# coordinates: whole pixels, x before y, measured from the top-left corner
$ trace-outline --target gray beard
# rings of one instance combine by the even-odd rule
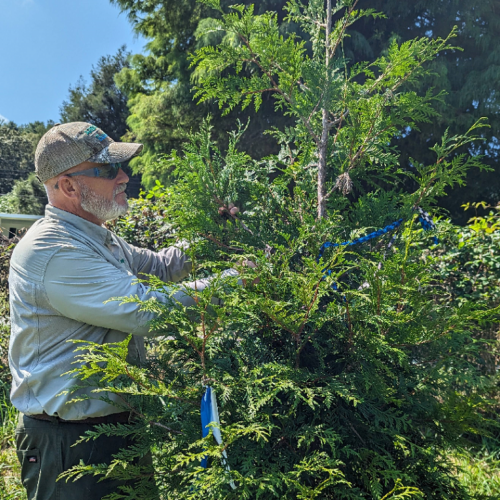
[[[83,183],[78,182],[81,192],[81,205],[82,209],[91,214],[101,221],[107,221],[115,219],[125,214],[128,210],[128,200],[125,205],[119,204],[114,198],[120,192],[124,191],[124,188],[122,184],[116,186],[113,193],[113,200],[106,199],[98,195],[91,189]]]

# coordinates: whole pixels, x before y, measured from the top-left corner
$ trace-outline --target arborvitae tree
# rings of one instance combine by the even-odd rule
[[[456,43],[463,51],[444,51],[429,67],[432,71],[420,80],[421,89],[432,87],[446,90],[442,103],[435,103],[441,114],[429,123],[421,124],[420,130],[402,130],[398,143],[403,168],[409,168],[409,158],[427,152],[428,141],[441,136],[448,127],[453,134],[469,128],[479,117],[487,116],[492,128],[481,132],[487,140],[476,146],[478,152],[485,154],[485,163],[494,166],[497,161],[498,139],[496,135],[498,117],[495,88],[498,80],[499,15],[495,2],[474,0],[428,0],[417,2],[394,0],[360,0],[359,8],[368,6],[384,13],[385,17],[378,20],[366,19],[348,29],[349,36],[344,42],[344,53],[348,66],[387,52],[394,38],[401,43],[417,37],[446,37],[454,26],[458,26]],[[279,110],[274,112],[271,103],[265,93],[262,107],[257,115],[251,110],[236,109],[224,119],[212,102],[197,107],[192,100],[192,87],[196,83],[188,57],[200,46],[217,44],[221,33],[213,32],[205,37],[194,37],[212,17],[218,18],[219,14],[193,2],[114,0],[127,13],[137,32],[151,39],[147,55],[134,55],[131,68],[120,73],[118,82],[131,98],[130,136],[146,144],[146,154],[135,160],[137,168],[146,169],[145,184],[152,188],[156,179],[167,180],[166,174],[155,169],[156,154],[165,154],[184,143],[190,130],[197,130],[203,116],[210,112],[214,118],[216,138],[220,144],[237,116],[244,122],[249,115],[252,119],[244,139],[249,153],[256,159],[275,151],[275,143],[262,133],[271,125],[279,126],[291,125]],[[500,192],[495,173],[483,173],[469,177],[467,191],[457,188],[439,203],[450,211],[453,219],[465,223],[460,205],[470,200],[496,202]],[[272,9],[277,12],[282,34],[299,31],[303,39],[309,41],[309,36],[293,20],[284,21],[283,0],[268,0],[256,4],[256,14]],[[422,161],[431,162],[428,154]],[[309,52],[312,48],[308,42],[305,46]],[[221,2],[226,7],[232,2]]]
[[[207,122],[184,149],[159,165],[175,172],[176,185],[151,192],[149,200],[161,209],[171,237],[189,240],[195,278],[233,264],[246,286],[218,273],[209,288],[189,291],[197,305],[185,309],[175,302],[173,294],[183,286],[151,280],[151,285],[169,297],[167,305],[151,299],[140,306],[158,314],[151,327],[161,337],[152,344],[148,366],[131,366],[127,361],[127,343],[79,345],[80,363],[72,372],[93,389],[92,398],[115,392],[137,419],[132,425],[104,425],[85,436],[87,440],[106,432],[137,435],[137,445],[120,453],[110,467],[104,464],[81,465],[64,474],[67,479],[89,474],[138,479],[136,487],[114,493],[110,498],[157,498],[149,480],[154,473],[162,499],[407,499],[470,499],[454,476],[449,451],[477,445],[479,436],[493,435],[498,425],[490,400],[497,377],[480,369],[483,342],[473,334],[498,313],[479,300],[456,300],[440,267],[441,257],[429,250],[454,240],[456,228],[442,221],[432,235],[421,230],[418,217],[426,228],[433,227],[418,208],[430,210],[448,188],[462,182],[469,168],[481,167],[480,156],[453,156],[454,151],[471,143],[484,126],[479,122],[460,135],[446,135],[430,147],[435,160],[425,165],[416,161],[410,174],[399,167],[399,151],[391,141],[401,129],[434,119],[434,92],[417,93],[411,87],[427,74],[426,65],[444,51],[450,51],[453,34],[444,39],[421,38],[399,45],[395,40],[386,56],[348,68],[341,50],[348,26],[361,18],[379,16],[373,11],[356,10],[356,0],[343,0],[334,5],[315,0],[304,6],[295,0],[287,4],[287,16],[310,35],[314,52],[309,58],[300,39],[281,35],[276,14],[255,15],[251,7],[235,6],[227,13],[216,0],[204,1],[220,13],[200,36],[215,32],[222,35],[219,45],[200,48],[194,59],[200,80],[197,97],[217,100],[224,110],[252,104],[258,108],[266,92],[295,122],[295,127],[270,131],[280,142],[281,152],[256,161],[238,147],[245,126],[231,134],[227,151],[218,150]],[[217,392],[223,443],[217,446],[211,435],[201,440],[199,403],[207,385]],[[409,195],[402,186],[409,174],[417,187]],[[153,465],[139,465],[139,459],[152,449]],[[256,269],[241,266],[244,258],[258,263]],[[199,464],[208,455],[208,469]],[[383,226],[387,231],[367,236]]]

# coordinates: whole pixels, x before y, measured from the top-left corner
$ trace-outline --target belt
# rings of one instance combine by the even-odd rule
[[[101,424],[124,423],[129,423],[131,416],[131,412],[126,412],[116,413],[100,417],[90,417],[85,419],[75,420],[65,420],[59,417],[55,416],[51,416],[45,413],[33,415],[25,415],[25,416],[39,420],[54,422],[76,424],[81,424],[96,425]]]

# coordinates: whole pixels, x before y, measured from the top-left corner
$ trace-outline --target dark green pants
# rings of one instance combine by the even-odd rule
[[[116,491],[119,486],[127,483],[115,480],[105,480],[98,482],[99,477],[85,476],[75,482],[71,480],[67,482],[63,479],[56,482],[58,475],[72,467],[81,463],[92,464],[110,463],[113,455],[121,448],[128,447],[133,443],[130,439],[116,436],[111,437],[101,436],[96,440],[92,440],[71,447],[87,430],[91,430],[95,426],[84,424],[75,424],[37,420],[24,415],[20,415],[16,433],[17,454],[22,468],[22,482],[27,491],[29,500],[99,500],[104,496]]]

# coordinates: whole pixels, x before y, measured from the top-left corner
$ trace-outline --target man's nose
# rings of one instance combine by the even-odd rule
[[[129,178],[127,174],[125,173],[123,169],[120,168],[118,174],[117,178],[118,184],[124,183],[128,183],[129,182]]]

